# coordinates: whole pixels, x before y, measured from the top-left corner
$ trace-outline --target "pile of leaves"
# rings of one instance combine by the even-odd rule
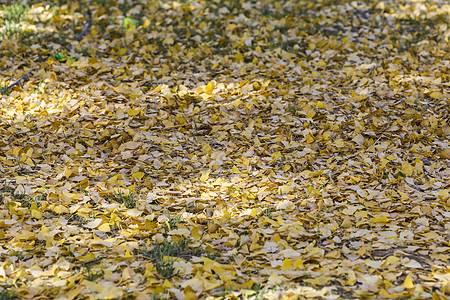
[[[143,1],[84,0],[78,1],[30,1],[12,5],[4,4],[0,11],[0,83],[2,94],[0,104],[0,298],[136,299],[259,298],[307,298],[448,299],[450,292],[450,120],[450,6],[444,1],[400,1],[265,0],[255,1],[159,0]],[[19,84],[10,85],[23,75],[28,77]]]

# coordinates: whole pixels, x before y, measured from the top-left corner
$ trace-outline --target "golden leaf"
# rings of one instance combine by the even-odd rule
[[[403,283],[402,286],[406,288],[407,289],[413,289],[414,287],[414,286],[411,276],[408,274]]]
[[[390,221],[390,219],[388,217],[384,216],[377,216],[373,218],[372,218],[371,222],[374,223],[389,223]]]

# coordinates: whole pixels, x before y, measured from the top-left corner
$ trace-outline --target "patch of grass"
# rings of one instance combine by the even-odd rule
[[[215,260],[219,262],[221,261],[218,261],[219,255],[220,257],[219,253],[215,252],[210,252],[204,251],[201,256],[205,257],[212,260]]]
[[[82,216],[75,213],[69,215],[68,220],[69,224],[84,224],[88,222],[82,217]]]
[[[4,23],[2,24],[1,29],[0,35],[4,38],[8,38],[13,35],[20,32],[19,23],[23,20],[30,9],[30,7],[21,3],[17,3],[12,5],[2,5],[2,11]]]
[[[8,88],[8,84],[4,84],[0,85],[0,93],[3,95],[9,96],[11,92]]]
[[[104,257],[100,257],[95,259],[94,259],[90,261],[84,262],[81,263],[82,266],[88,269],[92,269],[93,266],[100,264],[103,259],[104,259]]]
[[[24,17],[27,13],[29,10],[31,8],[21,3],[15,3],[17,4],[9,5],[2,5],[3,15],[4,20],[12,21],[17,23],[24,19]]]
[[[15,193],[13,191],[12,196],[12,198],[17,201],[23,203],[25,203],[27,199],[27,195],[24,193],[19,192]]]
[[[172,244],[168,241],[166,239],[163,243],[159,244],[155,244],[152,250],[142,252],[143,255],[150,257],[153,262],[158,273],[162,278],[167,279],[177,275],[175,271],[174,265],[175,259],[173,256],[177,254],[177,246]]]
[[[17,192],[16,194],[12,188],[8,186],[4,186],[1,190],[3,192],[10,193],[11,197],[13,200],[21,203],[21,206],[30,208],[33,202],[35,203],[37,207],[41,207],[41,203],[46,199],[46,195],[42,194],[31,197],[27,196],[25,192]]]
[[[269,218],[270,218],[272,213],[276,211],[276,209],[272,207],[266,207],[263,211],[263,215]]]
[[[118,298],[114,298],[114,300],[135,300],[136,298],[135,296],[131,295],[124,295],[126,296],[122,296]],[[149,299],[155,299],[155,300],[159,299],[163,299],[155,295],[152,295],[152,298]]]
[[[175,242],[169,241],[166,239],[161,243],[155,243],[152,249],[143,251],[137,251],[137,253],[149,258],[154,264],[158,274],[163,278],[167,279],[177,275],[175,271],[174,264],[176,258],[182,258],[188,260],[195,256],[204,256],[213,259],[215,253],[209,256],[210,253],[206,253],[201,247],[189,248],[189,241],[185,238]]]
[[[168,279],[179,274],[175,272],[174,263],[175,259],[171,257],[167,257],[167,259],[163,258],[155,262],[155,266],[159,275],[164,279]]]
[[[254,290],[258,292],[254,295],[255,297],[255,299],[263,299],[265,294],[267,294],[269,290],[268,288],[262,288],[262,286],[258,284],[254,284],[256,285],[252,286],[252,290]]]
[[[102,270],[96,270],[88,269],[88,273],[85,276],[88,281],[94,282],[98,279],[103,277],[104,273],[104,271]]]
[[[22,175],[30,172],[30,170],[29,170],[20,162],[19,158],[16,159],[17,163],[17,173],[18,175]]]
[[[17,260],[20,261],[26,260],[30,258],[30,256],[25,252],[16,252],[18,253],[11,252],[11,255],[17,257]]]
[[[118,191],[108,196],[108,198],[118,202],[125,205],[128,209],[135,208],[136,206],[136,201],[134,198],[134,194],[130,192],[127,194],[125,194],[120,191]]]
[[[12,22],[7,20],[6,19],[2,27],[2,37],[6,39],[18,32],[19,32],[18,25],[18,24]]]
[[[30,208],[32,203],[34,202],[38,208],[39,207],[41,206],[41,202],[45,200],[46,199],[46,195],[42,194],[40,195],[38,195],[31,198],[30,197],[26,197],[24,201],[22,201],[22,206],[26,206],[26,207]]]
[[[153,258],[156,258],[165,256],[178,257],[186,259],[190,259],[193,256],[198,256],[202,254],[202,250],[198,247],[194,249],[190,249],[188,246],[188,239],[181,239],[175,243],[165,240],[161,243],[155,244],[151,252]]]
[[[0,300],[11,300],[20,299],[13,290],[10,289],[10,286],[3,286],[0,291]]]
[[[13,189],[9,184],[8,182],[5,182],[1,188],[0,190],[3,192],[9,192],[13,191]],[[4,173],[0,173],[0,176],[4,177],[5,176]]]
[[[41,81],[37,84],[39,85],[35,88],[34,92],[38,94],[43,94],[48,91],[47,90],[46,85],[44,81]]]
[[[14,190],[11,186],[10,187],[8,183],[5,183],[3,187],[0,190],[0,192],[2,192],[0,195],[0,199],[2,202],[4,198],[4,194],[8,194],[12,195],[14,191]]]
[[[263,287],[263,285],[255,283],[250,288],[246,289],[240,289],[241,294],[242,292],[241,299],[252,299],[256,300],[261,299],[266,299],[266,294],[271,290],[267,287]],[[222,296],[227,299],[231,296],[233,291],[237,290],[228,284],[226,284],[224,289],[222,291]]]
[[[169,229],[170,230],[179,228],[177,226],[177,225],[181,220],[181,215],[177,215],[173,217],[169,216],[169,220],[167,221]]]

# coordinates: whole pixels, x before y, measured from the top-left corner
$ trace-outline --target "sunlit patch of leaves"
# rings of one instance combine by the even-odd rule
[[[97,281],[110,272],[95,257],[105,258],[105,266],[130,261],[123,279],[104,298],[124,299],[124,286],[169,297],[188,298],[185,280],[199,280],[198,290],[205,284],[218,284],[216,289],[195,291],[198,297],[282,298],[294,276],[295,286],[313,298],[336,292],[342,298],[445,298],[448,289],[439,287],[447,262],[445,238],[448,197],[448,99],[446,65],[449,33],[447,10],[442,1],[236,1],[91,1],[87,7],[81,1],[30,1],[29,22],[18,21],[14,40],[2,42],[0,65],[2,82],[13,82],[31,67],[36,69],[27,81],[5,91],[0,103],[2,122],[0,129],[0,224],[9,282],[13,282],[23,264],[33,264],[32,275],[48,274],[48,258],[57,257],[55,276],[41,276],[44,295],[56,277],[66,278],[66,259],[71,265],[72,276],[84,276],[73,289],[83,286],[88,280]],[[79,43],[73,42],[87,22],[84,14],[89,8],[95,21],[89,33]],[[128,32],[123,28],[122,17],[134,17],[138,28]],[[376,254],[393,243],[405,245],[382,256]],[[76,56],[79,60],[58,61],[53,52]],[[11,286],[25,298],[33,297],[16,286]],[[259,282],[245,288],[247,294],[236,284]],[[46,195],[33,196],[44,187]]]

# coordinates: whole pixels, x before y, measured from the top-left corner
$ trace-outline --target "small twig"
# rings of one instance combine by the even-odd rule
[[[22,76],[14,82],[1,91],[1,94],[6,94],[8,90],[14,87],[19,85],[21,81],[25,82],[29,80],[29,77],[35,69],[36,68],[32,68],[31,70]]]
[[[88,17],[87,20],[87,21],[82,31],[76,39],[76,41],[81,41],[84,36],[86,35],[90,28],[92,24],[92,21],[91,14],[88,10],[84,15]]]
[[[179,128],[185,126],[190,126],[190,124],[186,123],[185,124],[173,125],[174,126],[164,127],[156,127],[158,126],[153,127],[149,127],[148,130],[169,130]]]
[[[6,88],[9,89],[13,87],[18,85],[21,81],[25,82],[29,80],[29,76],[34,72],[35,68],[32,68],[31,70],[22,76],[13,83]]]
[[[332,172],[328,172],[328,176],[331,181],[333,185],[336,185],[332,177],[331,176]]]
[[[374,143],[374,144],[368,147],[367,149],[374,148],[374,147],[380,139],[384,136],[384,131],[379,137]]]

